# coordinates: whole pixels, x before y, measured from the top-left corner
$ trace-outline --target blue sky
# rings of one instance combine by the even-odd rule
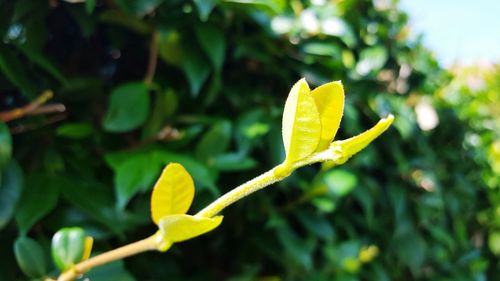
[[[401,9],[409,13],[413,35],[424,34],[424,44],[434,51],[439,61],[445,66],[449,66],[455,63],[466,64],[495,62],[500,63],[500,0],[400,0]]]

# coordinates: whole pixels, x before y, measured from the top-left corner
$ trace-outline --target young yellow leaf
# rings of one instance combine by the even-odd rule
[[[328,148],[335,136],[339,128],[343,112],[344,104],[344,90],[341,81],[336,81],[330,83],[324,84],[318,87],[311,92],[320,116],[321,124],[321,137],[318,145],[316,151],[322,151]]]
[[[161,218],[170,215],[186,213],[192,202],[194,195],[194,184],[192,178],[182,165],[175,163],[170,163],[163,171],[160,177],[154,187],[151,198],[151,213],[153,221],[158,224]]]
[[[90,257],[93,244],[93,238],[90,236],[86,236],[84,242],[84,250],[83,255],[81,260],[84,261],[88,259]]]
[[[286,162],[292,162],[300,160],[312,154],[316,149],[320,140],[321,128],[321,123],[319,114],[314,100],[312,96],[308,85],[305,79],[301,79],[293,86],[286,101],[283,115],[282,126],[282,133],[286,154]]]
[[[358,135],[342,141],[335,141],[332,145],[340,147],[342,156],[338,161],[335,161],[336,164],[341,164],[348,160],[349,158],[363,149],[386,130],[387,130],[394,120],[394,116],[391,114],[385,118],[381,119],[375,126],[368,130]]]
[[[201,235],[214,229],[222,223],[223,216],[218,216],[211,218],[193,216],[182,214],[177,215],[172,215],[164,217],[159,221],[159,228],[164,240],[172,243],[184,241],[195,237]]]

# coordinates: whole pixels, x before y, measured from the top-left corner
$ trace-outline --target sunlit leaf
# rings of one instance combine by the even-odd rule
[[[308,156],[314,152],[317,147],[320,140],[321,128],[320,117],[314,100],[309,89],[309,87],[305,79],[301,79],[293,86],[285,104],[282,123],[282,135],[286,153],[286,161],[291,162],[296,161]]]
[[[151,198],[151,213],[153,221],[158,224],[161,219],[166,216],[186,213],[191,205],[194,195],[194,184],[192,178],[182,165],[175,163],[170,163],[163,171],[154,188]]]
[[[344,105],[344,92],[343,87],[340,81],[337,81],[325,84],[318,87],[311,92],[321,119],[321,138],[316,151],[323,151],[329,146],[336,134],[340,125],[340,122],[342,117]]]
[[[339,163],[347,161],[351,156],[357,153],[363,149],[386,130],[387,130],[394,120],[394,115],[389,115],[389,116],[380,120],[375,126],[368,130],[358,135],[342,141],[338,141],[333,143],[332,145],[339,146],[342,152],[342,157],[337,162]]]
[[[163,235],[164,240],[172,242],[172,243],[184,241],[190,239],[208,232],[216,228],[222,222],[223,216],[218,216],[211,218],[191,216],[189,215],[180,214],[178,215],[173,215],[167,216],[161,219],[158,224],[162,235]]]

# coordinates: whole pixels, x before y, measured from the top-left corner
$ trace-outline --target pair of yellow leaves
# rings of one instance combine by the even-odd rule
[[[302,160],[315,152],[321,152],[333,145],[340,149],[341,157],[336,164],[344,163],[347,159],[361,150],[382,133],[391,125],[394,118],[391,114],[386,118],[382,119],[378,124],[371,129],[359,135],[347,140],[332,143],[340,125],[344,106],[344,91],[341,82],[337,81],[324,84],[311,91],[305,79],[300,79],[292,88],[285,104],[282,125],[282,133],[286,154],[285,164],[289,165],[295,162]]]
[[[162,172],[161,176],[155,184],[151,198],[151,210],[152,220],[158,225],[162,239],[162,244],[159,250],[166,251],[174,243],[190,239],[210,231],[219,226],[222,221],[223,216],[218,216],[211,218],[193,216],[185,214],[191,206],[194,196],[195,190],[193,180],[183,166],[177,163],[170,163]]]
[[[395,118],[390,115],[372,128],[354,137],[341,141],[332,142],[339,128],[344,106],[344,90],[340,81],[325,84],[311,91],[305,79],[300,79],[292,88],[285,104],[282,125],[282,131],[286,154],[286,158],[283,166],[275,171],[276,175],[283,177],[290,173],[293,169],[293,164],[306,158],[317,152],[321,152],[330,149],[336,152],[331,158],[333,165],[341,164],[365,147],[388,128]],[[159,249],[165,251],[174,243],[190,239],[210,231],[217,227],[222,221],[223,216],[208,217],[186,215],[194,196],[194,184],[190,175],[180,164],[171,163],[163,171],[154,188],[151,199],[151,212],[153,221],[159,226],[161,241]]]

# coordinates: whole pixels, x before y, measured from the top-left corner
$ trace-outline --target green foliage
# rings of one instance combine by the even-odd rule
[[[89,280],[487,280],[500,274],[497,261],[499,228],[498,209],[498,164],[498,130],[490,126],[493,114],[482,114],[485,103],[495,113],[489,90],[470,96],[469,85],[448,88],[445,97],[440,88],[450,81],[450,73],[444,72],[420,42],[408,38],[407,16],[394,5],[362,0],[328,1],[324,4],[311,4],[307,1],[170,1],[125,1],[87,1],[83,4],[47,1],[3,1],[0,5],[0,27],[3,42],[0,51],[0,111],[25,105],[46,88],[55,91],[54,103],[64,103],[67,112],[28,116],[7,123],[13,136],[0,124],[0,164],[2,171],[0,190],[0,280],[26,280],[20,270],[33,277],[53,271],[56,266],[45,262],[49,239],[60,228],[78,225],[94,238],[97,253],[146,237],[154,229],[149,214],[149,195],[162,166],[177,161],[192,175],[197,190],[192,209],[195,213],[220,194],[284,161],[280,117],[290,85],[304,76],[313,88],[329,81],[342,80],[346,90],[344,115],[336,140],[358,134],[391,111],[395,115],[394,128],[338,170],[310,166],[294,173],[287,181],[227,209],[222,226],[195,240],[173,246],[168,254],[148,253],[90,271]],[[145,76],[153,33],[158,32],[158,64],[152,85],[139,81]],[[439,123],[434,129],[422,130],[417,110],[423,103],[435,110]],[[365,262],[364,249],[371,245],[379,248],[378,255]],[[468,81],[460,77],[453,85]]]
[[[19,266],[26,275],[32,278],[43,277],[46,273],[47,264],[44,252],[42,248],[38,242],[30,238],[26,237],[19,237],[14,243],[14,251],[17,262]]]

